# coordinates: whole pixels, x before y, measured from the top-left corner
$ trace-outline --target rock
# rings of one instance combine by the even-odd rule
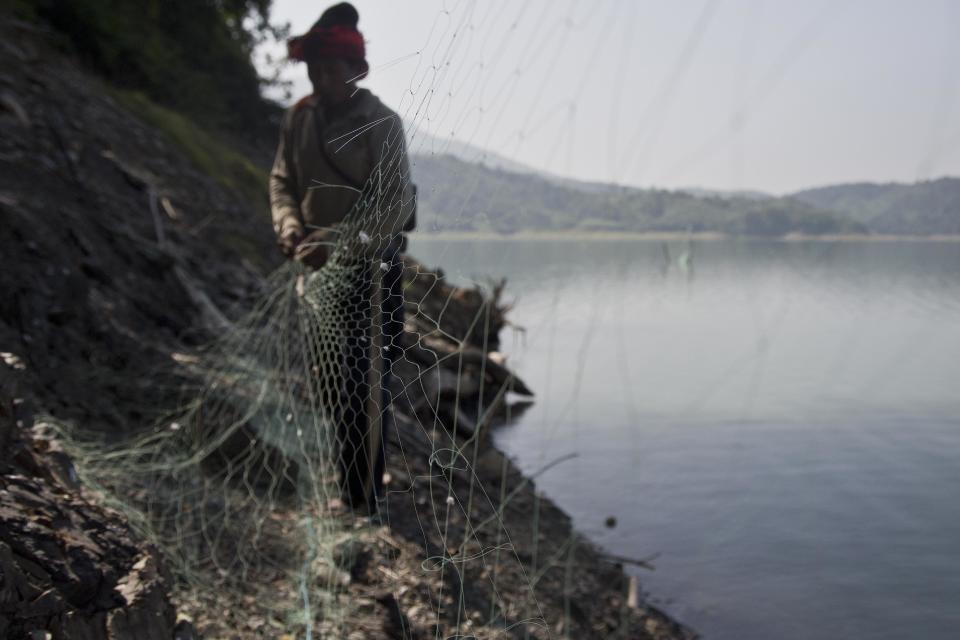
[[[31,121],[25,109],[15,95],[7,91],[5,91],[0,94],[0,106],[5,111],[11,113],[22,126],[29,129],[31,126]]]
[[[197,634],[192,622],[189,619],[181,618],[177,623],[174,630],[173,640],[197,640]]]
[[[332,550],[332,559],[336,567],[349,575],[349,582],[361,581],[373,554],[370,549],[364,542],[352,535],[342,537],[334,546]]]
[[[156,552],[138,540],[132,529],[119,513],[107,510],[87,500],[79,489],[71,461],[57,442],[50,424],[33,424],[28,402],[19,402],[19,410],[5,410],[0,422],[6,424],[10,446],[0,453],[0,544],[0,637],[51,637],[84,640],[169,640],[173,631],[173,610],[168,597],[169,580],[159,571]],[[0,395],[0,407],[14,407],[8,395]]]
[[[127,605],[115,608],[108,613],[107,627],[110,639],[122,639],[167,640],[171,637],[172,609],[167,598],[166,585],[158,572],[156,559],[151,553],[145,553],[133,566],[128,574],[119,580],[115,588]]]

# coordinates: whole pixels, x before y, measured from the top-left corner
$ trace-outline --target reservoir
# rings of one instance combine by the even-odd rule
[[[655,571],[635,570],[651,601],[711,639],[956,637],[960,617],[960,244],[947,242],[592,239],[440,239],[414,235],[410,253],[429,266],[441,266],[458,285],[507,277],[505,298],[515,305],[507,317],[518,327],[502,331],[502,352],[537,395],[535,404],[494,435],[499,444],[527,474],[574,453],[536,478],[538,487],[572,516],[578,528],[613,555],[654,559]]]

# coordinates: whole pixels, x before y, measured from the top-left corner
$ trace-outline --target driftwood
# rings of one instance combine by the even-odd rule
[[[442,271],[429,269],[409,256],[404,256],[404,291],[406,318],[401,355],[394,362],[396,408],[426,425],[438,426],[466,437],[481,436],[494,418],[504,415],[508,391],[525,397],[534,395],[528,386],[506,366],[495,350],[499,345],[498,331],[506,324],[505,316],[509,307],[501,302],[504,281],[497,283],[489,292],[476,288],[468,289],[455,287],[446,282]]]
[[[486,351],[496,351],[499,347],[499,332],[507,324],[506,315],[511,306],[503,302],[502,295],[506,282],[502,279],[492,284],[489,292],[478,287],[466,288],[452,286],[447,282],[442,270],[427,268],[410,256],[404,256],[404,292],[407,320],[420,330],[429,333],[436,329],[451,340]]]
[[[453,361],[453,366],[460,367],[470,370],[483,371],[486,383],[497,388],[504,386],[510,391],[520,395],[533,397],[533,393],[518,376],[488,354],[473,346],[451,344],[449,341],[430,336],[426,336],[419,340],[421,350],[412,350],[412,357],[416,358],[425,351],[434,353],[436,358],[445,362],[449,360]]]

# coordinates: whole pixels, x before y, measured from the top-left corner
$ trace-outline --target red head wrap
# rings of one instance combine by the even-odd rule
[[[361,63],[366,67],[365,56],[365,47],[362,35],[357,29],[342,25],[320,27],[316,26],[304,35],[292,38],[288,41],[288,55],[290,59],[308,62],[323,58],[340,58]]]

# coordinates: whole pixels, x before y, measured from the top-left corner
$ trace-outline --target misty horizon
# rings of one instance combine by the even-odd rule
[[[708,1],[668,7],[612,1],[573,9],[538,2],[508,9],[460,3],[447,8],[433,2],[400,7],[357,1],[371,69],[369,78],[361,82],[416,125],[415,140],[422,134],[468,144],[550,176],[642,188],[756,191],[778,195],[820,186],[853,183],[910,183],[960,174],[959,46],[949,25],[960,23],[960,5],[942,0],[824,3],[815,6],[742,0],[725,3]],[[291,22],[291,34],[305,32],[316,18],[312,7],[281,0],[274,5],[275,20]],[[289,64],[281,76],[292,83],[290,98],[271,94],[284,103],[310,92],[305,69]],[[274,44],[260,48],[261,69],[267,52],[276,60],[285,54],[282,45]],[[445,57],[444,48],[458,37],[458,47]],[[431,60],[446,60],[444,68],[431,69]],[[428,109],[425,91],[437,96]]]

